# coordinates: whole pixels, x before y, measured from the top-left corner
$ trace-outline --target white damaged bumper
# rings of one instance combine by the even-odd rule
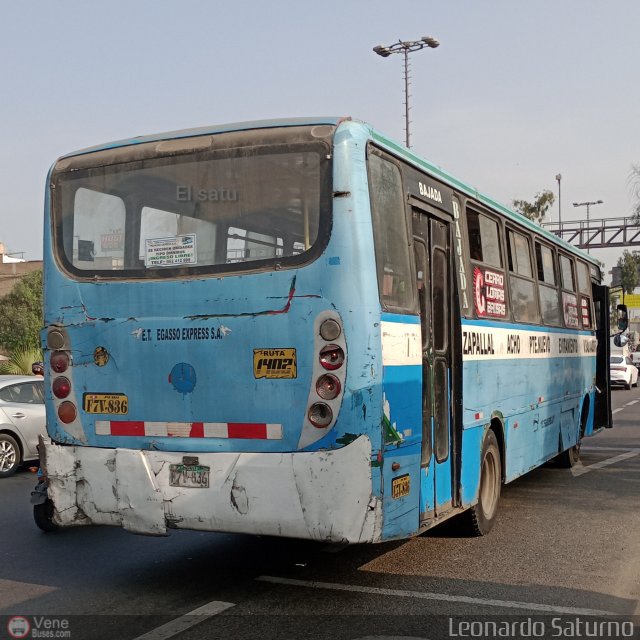
[[[48,493],[55,506],[54,521],[62,527],[88,524],[121,526],[131,532],[152,535],[167,535],[167,528],[233,532],[301,538],[322,541],[358,543],[379,541],[381,525],[381,508],[379,499],[372,497],[372,488],[369,438],[362,436],[347,446],[333,451],[283,453],[197,453],[147,451],[58,445],[44,441],[41,445],[48,481]],[[182,463],[184,455],[198,458],[199,464],[210,467],[209,488],[170,487],[169,466]]]

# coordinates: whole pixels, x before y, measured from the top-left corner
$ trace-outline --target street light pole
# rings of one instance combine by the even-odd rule
[[[410,148],[409,92],[409,53],[420,50],[426,47],[431,48],[437,48],[439,45],[439,41],[431,36],[425,36],[417,41],[399,41],[389,46],[379,45],[373,48],[374,52],[382,57],[387,57],[394,53],[401,53],[404,57],[404,72],[405,94],[405,136],[407,148]]]
[[[586,206],[587,226],[587,234],[589,229],[589,218],[590,206],[595,205],[602,204],[603,202],[601,199],[596,201],[592,201],[579,203],[574,202],[572,206],[577,207]],[[586,250],[587,248],[587,253],[589,253],[589,248],[587,244]]]
[[[561,181],[562,177],[560,173],[558,173],[555,177],[558,183],[558,201],[559,221],[559,225],[560,233],[562,228],[561,223]]]

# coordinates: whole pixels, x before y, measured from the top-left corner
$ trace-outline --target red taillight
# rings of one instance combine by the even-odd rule
[[[326,403],[315,403],[309,408],[308,415],[309,420],[313,426],[320,428],[325,428],[332,422],[333,416],[331,408]]]
[[[57,373],[62,373],[68,369],[70,362],[69,353],[62,351],[55,351],[51,356],[50,361],[50,365],[52,370]]]
[[[331,344],[324,347],[320,350],[319,358],[321,366],[328,370],[335,370],[341,367],[344,362],[344,358],[345,358],[343,349],[339,346],[334,344]]]
[[[330,400],[336,398],[339,394],[341,390],[341,385],[339,379],[330,374],[324,374],[316,381],[316,391],[319,397],[325,400]]]
[[[62,399],[68,397],[70,393],[71,389],[71,384],[69,380],[65,377],[58,377],[53,381],[52,388],[53,394],[58,398]]]
[[[58,409],[58,416],[61,422],[68,424],[72,422],[76,419],[77,415],[77,410],[75,406],[72,402],[66,401],[61,403]]]

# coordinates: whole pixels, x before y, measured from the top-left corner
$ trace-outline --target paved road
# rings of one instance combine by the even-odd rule
[[[47,536],[33,526],[29,496],[35,477],[26,470],[0,482],[0,639],[9,616],[24,615],[32,626],[54,624],[59,637],[143,639],[274,638],[399,638],[473,637],[473,631],[487,633],[486,624],[543,624],[546,637],[574,637],[605,615],[618,614],[635,622],[635,637],[640,637],[640,390],[613,391],[615,429],[600,434],[583,444],[581,465],[571,470],[545,466],[504,487],[499,521],[489,536],[474,539],[457,537],[454,527],[445,525],[413,540],[381,545],[342,548],[278,539],[177,531],[167,538],[138,537],[114,528],[71,529]],[[521,627],[509,637],[527,637]]]

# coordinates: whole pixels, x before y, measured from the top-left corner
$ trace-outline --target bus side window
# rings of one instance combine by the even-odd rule
[[[575,279],[574,274],[573,263],[571,259],[567,256],[561,255],[560,260],[562,288],[569,291],[575,291]]]
[[[378,282],[381,302],[385,308],[401,311],[415,311],[415,302],[412,269],[408,248],[409,242],[405,201],[400,171],[396,165],[381,157],[373,149],[368,158],[369,182]]]
[[[282,238],[267,235],[234,227],[229,227],[227,235],[226,256],[226,262],[230,263],[281,257],[283,256],[284,243]]]
[[[575,276],[575,272],[573,260],[568,256],[560,254],[559,259],[562,295],[562,303],[565,327],[576,329],[580,327],[580,323],[578,315],[578,300],[576,295]]]
[[[589,329],[593,327],[593,314],[591,284],[589,269],[585,263],[577,261],[578,287],[580,295],[580,313],[582,328]]]
[[[538,288],[540,299],[541,310],[543,323],[549,325],[557,326],[561,324],[561,313],[558,295],[554,254],[552,249],[536,241],[535,247],[538,282]]]
[[[538,323],[540,322],[537,299],[531,261],[530,243],[528,237],[507,228],[507,247],[510,289],[512,310],[516,321]]]
[[[168,211],[146,206],[142,206],[140,222],[139,260],[146,265],[147,257],[147,241],[162,238],[172,238],[192,234],[196,236],[196,264],[205,265],[215,264],[215,252],[216,226],[208,221]]]
[[[494,220],[475,211],[467,209],[467,223],[470,253],[471,259],[478,261],[491,266],[501,268],[502,266],[498,225]]]
[[[504,320],[509,317],[508,296],[502,257],[502,229],[497,219],[481,213],[471,208],[466,208],[466,215],[468,242],[472,264],[474,294],[473,298],[477,317],[487,317]]]
[[[81,187],[76,190],[73,202],[73,251],[72,256],[73,266],[85,270],[104,269],[119,270],[124,268],[124,255],[125,251],[124,232],[126,221],[126,208],[123,199],[114,195]]]

